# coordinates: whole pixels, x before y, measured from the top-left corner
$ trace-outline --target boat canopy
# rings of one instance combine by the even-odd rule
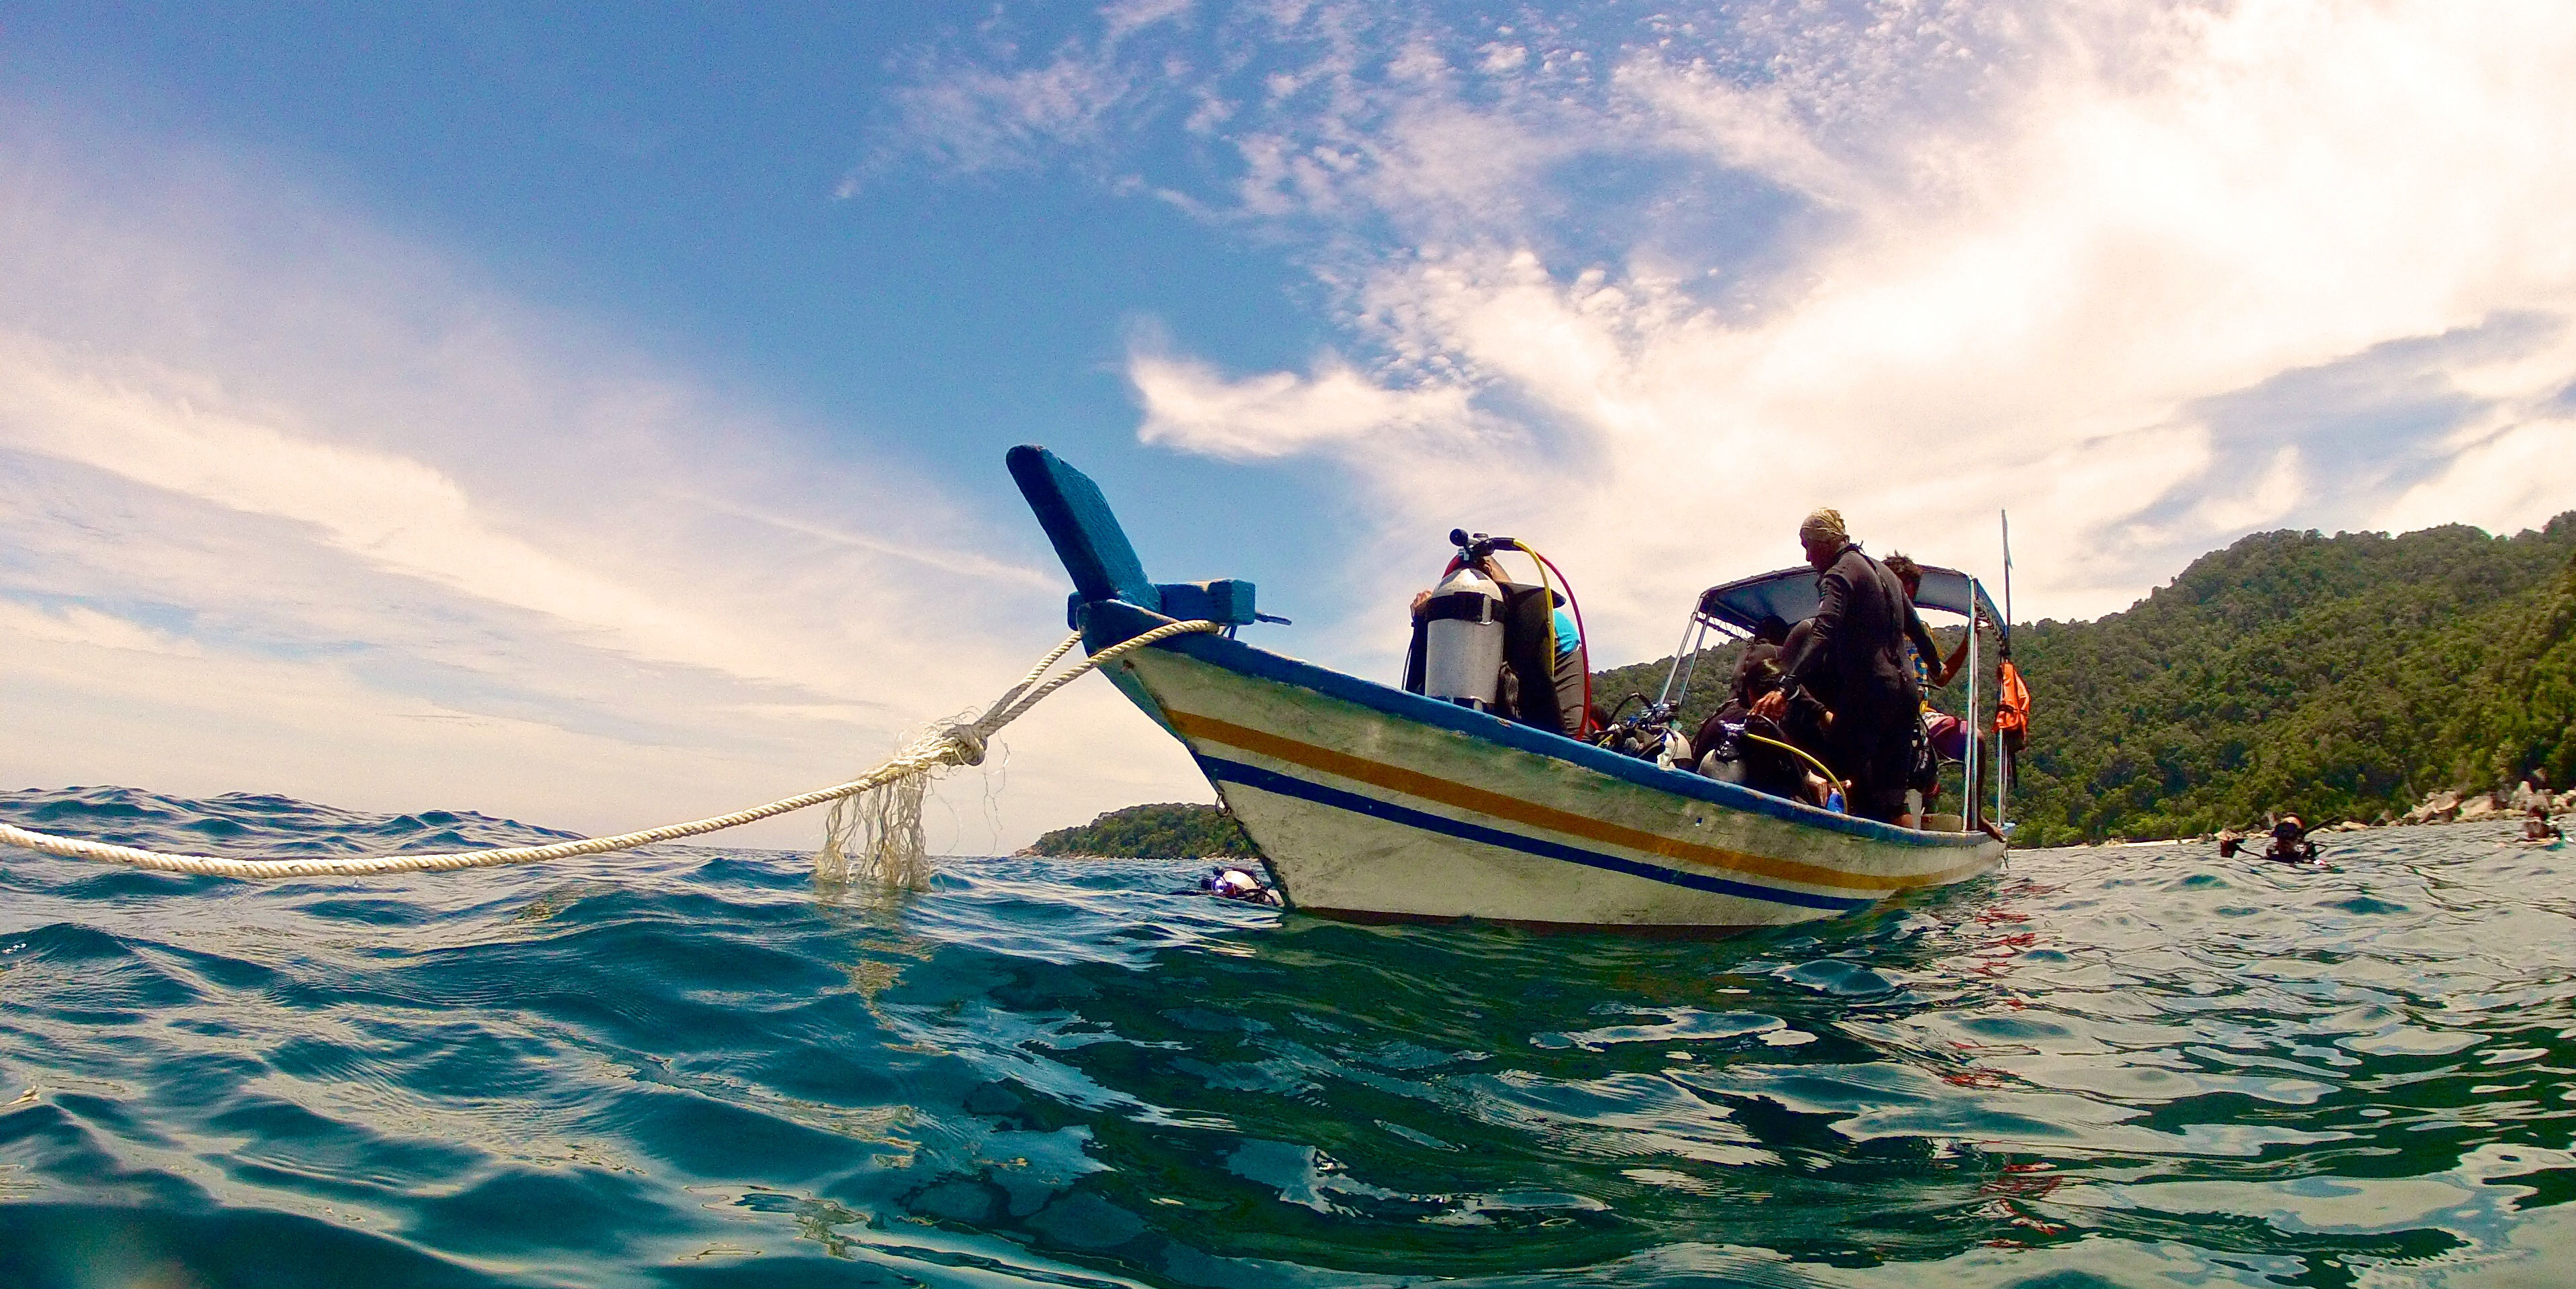
[[[1766,618],[1776,616],[1782,623],[1793,624],[1815,614],[1820,606],[1817,571],[1803,565],[1736,580],[1706,590],[1698,600],[1698,614],[1748,634],[1756,633]],[[1916,606],[1967,616],[1972,602],[2009,637],[2009,628],[1980,583],[1958,570],[1925,566]]]

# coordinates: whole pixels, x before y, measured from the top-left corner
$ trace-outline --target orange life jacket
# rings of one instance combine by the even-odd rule
[[[2029,688],[2014,663],[2008,657],[2000,665],[1998,703],[1993,728],[2005,741],[2007,746],[2018,750],[2027,739],[2032,699]]]

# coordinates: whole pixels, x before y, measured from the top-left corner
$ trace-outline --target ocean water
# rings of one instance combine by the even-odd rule
[[[2576,897],[2567,849],[2518,846],[2501,825],[2358,833],[2330,847],[2331,872],[2287,871],[2183,846],[2023,852],[2001,874],[1848,920],[1718,942],[1638,941],[1478,928],[1357,928],[1169,892],[1198,871],[1164,863],[944,860],[934,891],[901,897],[817,888],[801,854],[678,847],[534,869],[268,885],[157,875],[0,850],[0,1286],[1039,1285],[1305,1286],[1429,1283],[1653,1286],[2576,1285]],[[0,796],[0,817],[24,826],[155,846],[249,854],[515,843],[551,833],[465,814],[366,816],[267,797],[182,801],[117,789]]]

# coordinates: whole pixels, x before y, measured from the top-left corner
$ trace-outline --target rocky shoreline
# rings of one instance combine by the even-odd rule
[[[2509,792],[2499,789],[2467,796],[2446,790],[2431,794],[2419,805],[2401,817],[2383,822],[2415,825],[2472,821],[2503,816],[2522,816],[2534,805],[2540,805],[2553,817],[2576,810],[2576,789],[2552,795],[2525,782]]]
[[[2309,827],[2308,836],[2365,831],[2379,827],[2436,825],[2473,822],[2493,822],[2525,817],[2533,806],[2541,806],[2551,818],[2576,813],[2576,789],[2553,794],[2526,781],[2511,788],[2465,793],[2453,790],[2436,791],[2401,816],[2384,812],[2374,821],[2346,820]],[[2093,845],[2171,844],[2257,837],[2268,832],[2274,819],[2270,817],[2243,830],[2229,829],[2218,833],[2166,839],[2113,837]]]

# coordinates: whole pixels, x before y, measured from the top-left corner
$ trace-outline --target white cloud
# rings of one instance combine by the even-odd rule
[[[573,628],[613,632],[617,644],[641,656],[727,670],[752,680],[783,680],[792,667],[762,656],[762,644],[494,528],[453,479],[413,458],[290,436],[271,426],[207,408],[143,380],[79,363],[33,337],[0,335],[0,443],[107,471],[141,485],[307,525],[329,546],[357,555],[389,574],[425,578],[474,598],[551,615]]]
[[[832,448],[824,434],[608,329],[509,299],[431,249],[389,238],[247,163],[18,133],[0,146],[0,504],[0,677],[15,735],[0,747],[0,784],[114,782],[179,793],[266,790],[363,809],[468,808],[597,833],[712,813],[835,781],[876,761],[914,728],[987,701],[1054,638],[1060,581],[985,554],[998,539],[920,480]],[[1206,796],[1183,754],[1104,685],[1066,691],[1002,737],[1059,754],[986,805],[1000,768],[954,777],[931,821],[935,845],[978,853],[1143,797]],[[790,818],[745,830],[743,844],[811,845],[820,819]]]
[[[1119,0],[1101,8],[1107,40],[1113,42],[1138,30],[1185,17],[1192,7],[1191,0]]]
[[[1270,457],[1388,435],[1462,434],[1468,421],[1467,391],[1456,387],[1383,388],[1334,358],[1322,359],[1311,376],[1279,371],[1231,381],[1206,364],[1140,352],[1131,354],[1127,371],[1147,414],[1140,435],[1145,441],[1233,459]]]
[[[204,654],[197,643],[80,605],[67,605],[52,609],[32,605],[0,602],[0,636],[47,644],[84,646],[88,648],[194,657]]]
[[[1868,180],[1820,146],[1811,127],[1797,118],[1795,101],[1787,86],[1778,82],[1749,87],[1737,85],[1701,67],[1674,67],[1643,57],[1622,67],[1618,81],[1662,120],[1664,143],[1682,151],[1703,153],[1726,167],[1756,172],[1785,187],[1821,201],[1838,204],[1870,197]]]
[[[1117,57],[1118,36],[1174,18],[1181,8],[1145,4],[1113,7],[1103,12],[1109,32],[1097,49],[1066,43],[1042,64],[1006,71],[943,61],[893,96],[903,150],[923,152],[964,173],[1011,169],[1100,143],[1119,108],[1135,99],[1144,69]],[[834,194],[847,199],[863,189],[866,175],[892,163],[891,153],[844,177]]]
[[[1459,466],[1392,428],[1435,423],[1518,440],[1477,474],[1483,526],[1543,539],[1583,582],[1616,653],[1656,651],[1700,584],[1795,558],[1789,528],[1808,505],[1838,503],[1873,546],[1992,570],[1995,511],[2014,511],[2020,609],[2063,616],[2116,610],[2194,555],[2260,525],[2371,527],[2458,520],[2511,528],[2576,505],[2576,484],[2546,464],[2567,433],[2559,395],[2576,372],[2576,11],[2561,5],[2249,1],[2233,4],[1763,6],[1669,13],[1585,51],[1543,31],[1516,62],[1487,30],[1451,32],[1440,74],[1425,75],[1420,26],[1384,29],[1366,57],[1282,39],[1273,104],[1229,123],[1241,166],[1199,186],[1237,192],[1237,215],[1305,233],[1317,274],[1370,363],[1228,381],[1167,350],[1131,361],[1148,441],[1236,459],[1328,452],[1382,497],[1389,542],[1355,561],[1375,568],[1457,515]],[[2329,411],[2294,401],[2309,377],[2339,401]]]
[[[2401,531],[2455,521],[2462,515],[2484,515],[2485,523],[2500,531],[2539,526],[2567,509],[2576,495],[2576,417],[2563,409],[2554,415],[2543,415],[2505,425],[2458,452],[2440,474],[2413,486],[2383,512],[2385,523]]]

